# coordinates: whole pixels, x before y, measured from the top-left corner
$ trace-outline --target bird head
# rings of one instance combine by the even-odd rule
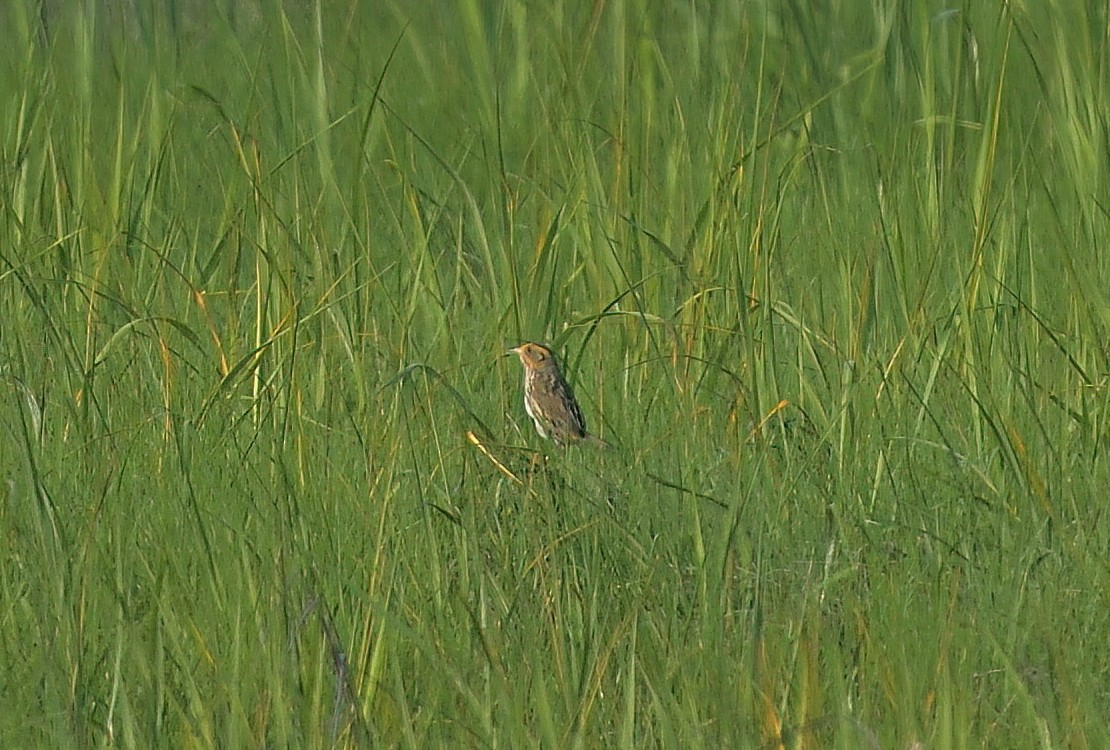
[[[537,343],[526,342],[508,351],[517,354],[524,367],[531,370],[542,370],[550,368],[557,368],[556,360],[550,349]]]

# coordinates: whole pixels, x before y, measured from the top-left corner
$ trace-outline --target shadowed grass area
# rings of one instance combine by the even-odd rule
[[[3,746],[436,747],[1102,747],[1110,740],[1108,560],[1110,268],[1106,256],[1105,17],[1078,2],[1037,6],[691,3],[676,8],[645,3],[245,4],[229,0],[216,7],[44,2],[0,10],[11,43],[0,54],[0,530],[0,688]],[[561,357],[590,426],[613,450],[561,449],[538,439],[521,405],[520,365],[503,353],[523,340],[547,341]]]

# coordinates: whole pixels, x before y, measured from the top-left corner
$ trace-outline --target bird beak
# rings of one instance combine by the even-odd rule
[[[520,346],[507,350],[502,356],[508,356],[514,354],[519,356],[519,352]]]

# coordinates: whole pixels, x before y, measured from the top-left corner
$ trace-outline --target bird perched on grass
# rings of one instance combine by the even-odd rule
[[[588,441],[603,448],[609,446],[606,442],[587,432],[583,416],[571,388],[562,375],[556,358],[550,349],[537,343],[526,342],[508,352],[517,354],[524,368],[524,406],[541,437],[553,439],[559,446]]]

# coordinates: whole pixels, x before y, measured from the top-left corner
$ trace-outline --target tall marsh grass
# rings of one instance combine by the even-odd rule
[[[1105,8],[1065,1],[1043,4],[554,3],[38,2],[0,10],[0,169],[0,687],[3,746],[424,747],[1102,747],[1110,742],[1108,465],[1110,332]],[[559,450],[535,436],[521,407],[520,367],[503,353],[522,340],[545,340],[560,352],[592,429],[617,446],[611,451]]]

